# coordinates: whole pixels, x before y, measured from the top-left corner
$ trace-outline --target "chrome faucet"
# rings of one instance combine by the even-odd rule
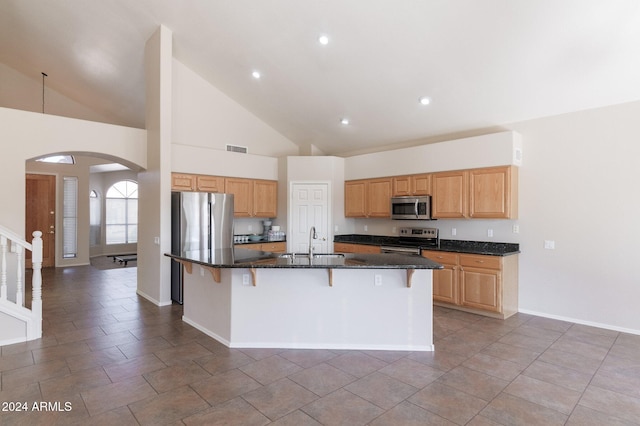
[[[313,240],[318,238],[315,226],[311,226],[309,236],[309,258],[311,259],[313,255],[313,243],[312,245]]]

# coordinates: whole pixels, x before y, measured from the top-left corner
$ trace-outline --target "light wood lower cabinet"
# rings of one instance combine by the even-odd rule
[[[503,319],[515,314],[518,310],[518,255],[502,256],[475,255],[436,251],[423,251],[421,255],[443,265],[445,270],[435,270],[433,274],[434,304],[463,310],[475,313]]]
[[[265,242],[263,243],[257,243],[236,245],[235,247],[238,248],[263,251],[268,252],[276,252],[274,253],[286,252],[286,242]]]
[[[374,254],[382,252],[379,246],[358,244],[335,242],[334,245],[334,252],[339,253],[365,253]]]

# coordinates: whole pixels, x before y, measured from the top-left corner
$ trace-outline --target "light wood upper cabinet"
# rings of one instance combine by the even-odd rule
[[[196,187],[196,176],[191,174],[172,173],[171,178],[171,189],[174,191],[195,191]]]
[[[391,216],[390,203],[392,188],[392,178],[383,178],[381,179],[374,179],[368,180],[367,197],[367,217],[387,218]]]
[[[397,176],[392,178],[393,188],[392,196],[396,196],[431,195],[431,174],[422,174],[418,175]]]
[[[434,173],[432,176],[432,216],[435,218],[464,218],[468,217],[468,172],[464,170],[459,171]]]
[[[253,210],[253,180],[241,178],[225,178],[225,193],[234,194],[234,217],[251,217]]]
[[[349,181],[345,182],[345,217],[369,217],[386,218],[390,217],[390,202],[392,187],[392,178],[381,178],[379,179],[369,179]]]
[[[225,190],[225,181],[224,177],[216,176],[200,175],[196,175],[196,187],[198,191],[206,192],[223,193]]]
[[[472,218],[508,218],[513,219],[517,218],[518,212],[518,195],[517,191],[518,173],[518,168],[513,166],[500,167],[469,170],[469,216]]]
[[[366,180],[356,180],[354,181],[349,181],[345,182],[345,217],[366,217],[367,207],[366,202],[367,184]]]
[[[244,179],[243,178],[225,178],[225,193],[229,193],[234,195],[234,217],[276,217],[277,213],[277,182],[275,181]]]
[[[255,180],[253,183],[253,217],[277,217],[277,181],[259,180]]]

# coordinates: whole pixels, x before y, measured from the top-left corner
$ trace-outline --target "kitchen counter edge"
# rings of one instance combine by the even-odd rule
[[[438,251],[453,252],[465,254],[473,254],[497,256],[508,256],[520,253],[519,244],[515,243],[488,242],[480,241],[451,240],[441,240],[438,247],[427,245],[422,246],[418,245],[421,250]],[[334,236],[334,243],[347,243],[364,245],[383,246],[394,246],[401,247],[406,246],[399,241],[399,237],[381,236],[357,234],[350,234],[346,235],[338,235]]]

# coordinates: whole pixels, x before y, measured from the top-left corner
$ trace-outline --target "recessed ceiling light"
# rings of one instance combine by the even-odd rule
[[[324,35],[320,35],[318,39],[318,42],[323,45],[327,45],[329,42],[329,38],[327,35],[323,34]]]
[[[261,77],[261,73],[258,71],[256,70],[252,72],[252,77],[255,79],[260,79]]]
[[[419,101],[421,105],[429,105],[430,103],[430,98],[424,96],[419,98]]]
[[[340,120],[340,123],[344,125],[349,125],[350,122],[348,118],[345,117]]]

